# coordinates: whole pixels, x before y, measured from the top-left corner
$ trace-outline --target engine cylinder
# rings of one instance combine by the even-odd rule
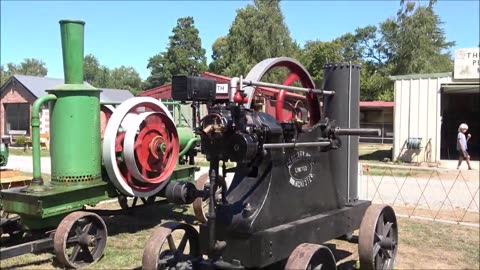
[[[349,63],[343,63],[341,64],[332,64],[324,66],[324,84],[322,89],[335,91],[335,95],[325,97],[325,116],[331,119],[335,119],[337,125],[346,128],[359,128],[359,105],[360,83],[360,65]],[[338,179],[337,188],[341,202],[346,203],[352,202],[358,200],[358,137],[354,136],[341,136],[343,146],[335,151],[329,151],[331,169],[334,179]]]
[[[83,83],[83,68],[84,22],[78,21],[60,20],[65,79],[65,84],[47,91],[57,97],[50,109],[51,165],[52,182],[72,182],[76,183],[101,179],[100,140],[100,103],[99,98],[100,90]]]

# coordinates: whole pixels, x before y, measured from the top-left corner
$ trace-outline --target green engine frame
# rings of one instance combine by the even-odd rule
[[[15,188],[4,190],[0,193],[4,211],[20,215],[22,227],[27,230],[36,230],[56,227],[67,214],[82,209],[86,206],[93,206],[102,201],[121,195],[110,181],[101,164],[100,111],[100,90],[83,83],[84,21],[62,20],[60,22],[65,79],[65,84],[48,91],[48,95],[40,97],[33,105],[31,123],[32,127],[33,175],[32,183],[29,187]],[[42,180],[40,166],[40,143],[39,128],[40,124],[39,113],[41,107],[45,102],[50,102],[51,170],[51,181],[46,183]],[[180,164],[180,160],[193,148],[198,140],[191,129],[177,122],[181,149],[178,163],[169,181],[193,181],[196,168],[193,164]],[[172,102],[176,108],[180,107],[179,103]]]
[[[8,145],[5,143],[0,143],[0,166],[6,166],[8,164],[9,152]]]

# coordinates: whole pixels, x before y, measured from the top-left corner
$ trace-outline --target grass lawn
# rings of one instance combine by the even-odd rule
[[[479,269],[479,228],[428,222],[403,218],[399,218],[399,253],[397,259],[396,269]],[[196,225],[190,206],[176,207],[169,205],[155,205],[147,207],[140,208],[130,215],[124,214],[112,215],[104,218],[108,227],[109,237],[104,257],[96,264],[89,269],[137,269],[141,267],[141,263],[144,245],[150,235],[159,224],[168,221],[184,221]],[[1,269],[54,269],[60,267],[51,254],[46,253],[36,255],[30,254],[2,261]],[[333,240],[328,243],[336,245],[336,255],[340,264],[339,269],[351,269],[358,258],[357,245],[337,240]],[[96,207],[103,209],[117,209],[119,205],[115,202]]]
[[[9,153],[10,155],[23,156],[32,156],[32,149],[30,148],[31,149],[18,148],[9,148]],[[41,156],[44,157],[49,157],[50,155],[50,154],[49,150],[43,149],[41,149]]]

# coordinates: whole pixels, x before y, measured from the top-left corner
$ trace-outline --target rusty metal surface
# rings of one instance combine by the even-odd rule
[[[398,229],[394,209],[387,205],[371,205],[367,210],[365,214],[360,227],[358,247],[359,257],[361,269],[372,270],[389,269],[393,269],[398,247]],[[388,241],[391,245],[389,248],[384,243]]]
[[[94,263],[101,258],[106,244],[107,232],[106,226],[103,220],[96,214],[82,211],[78,211],[70,214],[64,218],[57,228],[54,236],[53,243],[54,250],[57,258],[60,263],[69,268],[80,268]],[[68,248],[67,244],[74,244],[72,254],[68,254]],[[90,234],[94,228],[95,234]],[[79,260],[77,260],[80,253],[82,255]],[[84,243],[88,239],[88,244]]]
[[[198,197],[194,200],[193,204],[193,208],[195,216],[197,220],[203,223],[207,222],[206,212],[205,211],[205,207],[208,206],[208,201],[204,201],[202,197]],[[198,178],[198,179],[195,184],[197,190],[203,190],[205,186],[205,184],[209,181],[209,177],[208,172],[203,174]]]
[[[159,228],[155,230],[146,243],[142,260],[142,269],[163,269],[167,266],[174,267],[182,263],[185,266],[191,266],[191,260],[199,256],[199,250],[198,246],[199,242],[198,237],[198,233],[191,225],[175,222],[169,222],[164,224]],[[184,233],[178,246],[175,244],[175,240],[171,234],[176,230],[183,230]],[[165,244],[168,245],[168,249],[161,251]],[[188,242],[189,246],[188,252],[185,251],[187,242]],[[188,267],[181,269],[190,269]]]
[[[330,249],[324,246],[320,245],[307,243],[303,243],[296,248],[289,257],[286,265],[284,270],[297,270],[318,269],[327,270],[336,269],[336,262],[333,254]]]

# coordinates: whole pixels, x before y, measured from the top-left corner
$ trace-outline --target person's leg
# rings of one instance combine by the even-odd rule
[[[471,156],[467,155],[466,159],[465,159],[468,166],[468,169],[471,170],[472,170],[472,168],[470,164],[470,157]]]
[[[462,151],[459,151],[459,158],[457,168],[457,170],[459,170],[463,160],[463,155]]]

